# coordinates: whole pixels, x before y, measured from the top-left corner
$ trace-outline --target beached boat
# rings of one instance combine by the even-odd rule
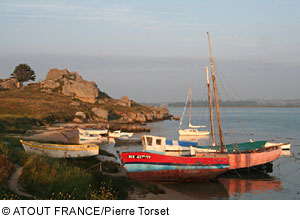
[[[39,143],[31,141],[26,141],[20,140],[21,144],[22,144],[25,151],[31,153],[33,153],[41,155],[46,155],[50,157],[59,158],[72,158],[85,157],[94,156],[99,154],[99,146],[95,144],[77,145],[52,144],[44,143]]]
[[[80,141],[95,140],[99,140],[106,135],[107,135],[108,131],[107,129],[88,129],[78,128],[79,134],[79,139]]]
[[[123,152],[119,154],[121,162],[130,178],[139,180],[144,181],[155,181],[160,182],[177,181],[206,181],[224,173],[228,170],[229,166],[228,156],[221,154],[214,153],[208,154],[204,154],[198,157],[184,156],[171,156],[157,153],[145,152]]]
[[[134,133],[124,132],[123,132],[120,130],[115,130],[117,131],[109,132],[108,136],[109,134],[109,137],[116,138],[125,137],[123,136],[132,137]]]
[[[118,138],[114,138],[116,144],[136,144],[141,143],[141,139],[137,137],[130,137],[126,136],[122,136]]]
[[[183,113],[182,114],[182,115],[179,126],[179,135],[182,136],[206,136],[210,134],[210,132],[205,130],[199,130],[200,128],[204,128],[207,126],[196,125],[192,125],[191,122],[192,104],[192,86],[191,84],[189,91],[186,101]],[[189,118],[189,125],[187,129],[181,129],[182,124],[188,100],[189,96],[190,97],[190,101]]]

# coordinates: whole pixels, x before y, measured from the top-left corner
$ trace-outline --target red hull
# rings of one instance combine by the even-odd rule
[[[200,170],[166,170],[162,171],[140,172],[128,172],[128,176],[132,179],[141,180],[141,181],[158,182],[175,182],[173,181],[180,182],[200,182],[207,181],[216,177],[224,173],[229,170],[226,168],[222,169],[218,169]]]
[[[180,164],[199,165],[197,164],[208,165],[227,164],[229,163],[228,156],[223,154],[213,153],[203,153],[199,156],[193,157],[175,156],[171,156],[163,154],[159,154],[146,152],[124,152],[120,154],[123,163],[139,163],[143,162],[150,163],[161,163]]]
[[[229,165],[228,155],[213,153],[203,154],[198,157],[171,156],[169,155],[146,152],[124,152],[120,154],[121,160],[130,178],[145,181],[163,182],[184,181],[203,181],[211,179],[215,177],[228,171]]]

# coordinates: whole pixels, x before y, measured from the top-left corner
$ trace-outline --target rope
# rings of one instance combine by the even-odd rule
[[[90,169],[100,165],[102,162],[100,162],[86,169],[85,170],[85,171],[90,170]]]

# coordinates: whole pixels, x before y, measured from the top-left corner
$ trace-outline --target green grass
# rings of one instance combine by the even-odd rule
[[[150,111],[148,107],[136,104],[130,108],[113,104],[110,102],[101,105],[97,103],[93,104],[80,102],[80,106],[72,106],[69,104],[75,100],[70,97],[67,97],[58,92],[54,92],[50,94],[40,92],[39,84],[33,84],[22,89],[4,90],[0,91],[0,164],[0,169],[3,173],[0,186],[0,199],[24,199],[11,192],[8,187],[7,181],[11,174],[12,169],[5,169],[10,167],[9,164],[17,164],[24,167],[20,181],[25,187],[27,191],[38,199],[126,199],[129,191],[134,187],[145,188],[146,191],[155,193],[158,190],[153,186],[150,187],[131,180],[126,177],[114,177],[104,174],[99,171],[100,162],[94,158],[72,159],[56,159],[29,154],[25,152],[18,138],[12,136],[9,134],[16,134],[24,136],[41,125],[45,125],[57,122],[67,122],[73,120],[75,113],[79,111],[85,112],[90,120],[92,117],[92,108],[97,107],[106,108],[109,112],[109,120],[120,119],[120,114],[141,111]],[[102,167],[103,171],[113,173],[117,171],[119,165],[109,162],[103,162]],[[100,150],[100,154],[108,156],[114,156],[102,150]],[[107,94],[101,93],[102,98],[110,98]]]
[[[18,139],[11,137],[1,137],[0,139],[0,173],[2,168],[5,168],[6,175],[2,174],[3,178],[0,185],[0,199],[26,199],[15,194],[8,189],[7,181],[12,172],[12,168],[7,171],[9,164],[18,164],[24,167],[19,181],[28,193],[34,196],[34,199],[126,199],[130,191],[134,188],[139,188],[145,193],[163,193],[165,192],[153,184],[139,182],[131,180],[126,177],[110,176],[99,171],[99,162],[96,158],[58,159],[35,155],[25,153]],[[102,162],[102,170],[106,173],[111,172],[115,172],[118,167],[117,163]]]
[[[151,108],[147,106],[144,106],[134,102],[131,107],[127,107],[115,104],[115,103],[106,93],[102,92],[100,94],[100,98],[104,98],[108,99],[108,102],[104,104],[99,104],[96,102],[95,104],[82,102],[77,100],[81,104],[78,106],[74,106],[70,105],[75,99],[63,95],[57,91],[50,94],[41,92],[39,84],[34,84],[21,89],[3,90],[0,91],[0,131],[17,132],[22,133],[29,129],[36,124],[43,124],[45,125],[57,122],[68,122],[73,120],[76,112],[80,111],[86,113],[89,119],[93,118],[91,108],[98,107],[106,109],[109,113],[108,120],[115,120],[120,119],[122,114],[128,114],[131,112],[135,113],[140,112],[150,112]]]

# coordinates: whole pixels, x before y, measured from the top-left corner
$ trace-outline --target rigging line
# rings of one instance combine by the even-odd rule
[[[240,175],[236,169],[233,169],[237,174],[240,178],[241,179],[243,179],[241,175]]]
[[[233,113],[234,115],[241,127],[245,136],[248,136],[246,137],[250,140],[249,132],[248,132],[243,124],[241,119],[238,115],[234,108],[233,107],[229,107]],[[224,85],[222,80],[220,80],[221,86],[227,99],[230,100],[229,96],[225,88],[225,85]],[[219,75],[223,78],[221,79],[225,79],[226,82],[226,80],[223,74],[221,74]]]
[[[221,106],[223,118],[225,118],[226,126],[229,132],[229,136],[231,140],[232,143],[234,143],[234,139],[232,130],[230,126],[226,111],[225,110],[222,103],[220,104]]]
[[[221,70],[218,65],[218,63],[216,63],[216,70],[217,68],[219,73],[220,71],[220,74],[223,78],[224,80],[234,93],[241,101],[242,99],[241,97],[231,85],[228,81],[225,76]],[[260,121],[258,121],[258,122],[262,128],[264,128],[267,133],[272,134],[270,135],[274,137],[273,133],[269,130],[262,126],[262,122]],[[247,112],[252,115],[254,115],[253,110],[252,112],[251,108],[246,108]]]
[[[225,119],[225,122],[227,123],[225,123],[229,133],[230,139],[231,137],[231,142],[234,143],[234,139],[235,139],[233,136],[233,132],[230,125],[227,115],[227,113],[224,107],[222,102],[220,102],[220,105],[222,110],[222,114]],[[221,88],[224,92],[224,88],[222,83],[219,79],[219,82],[221,82]]]

